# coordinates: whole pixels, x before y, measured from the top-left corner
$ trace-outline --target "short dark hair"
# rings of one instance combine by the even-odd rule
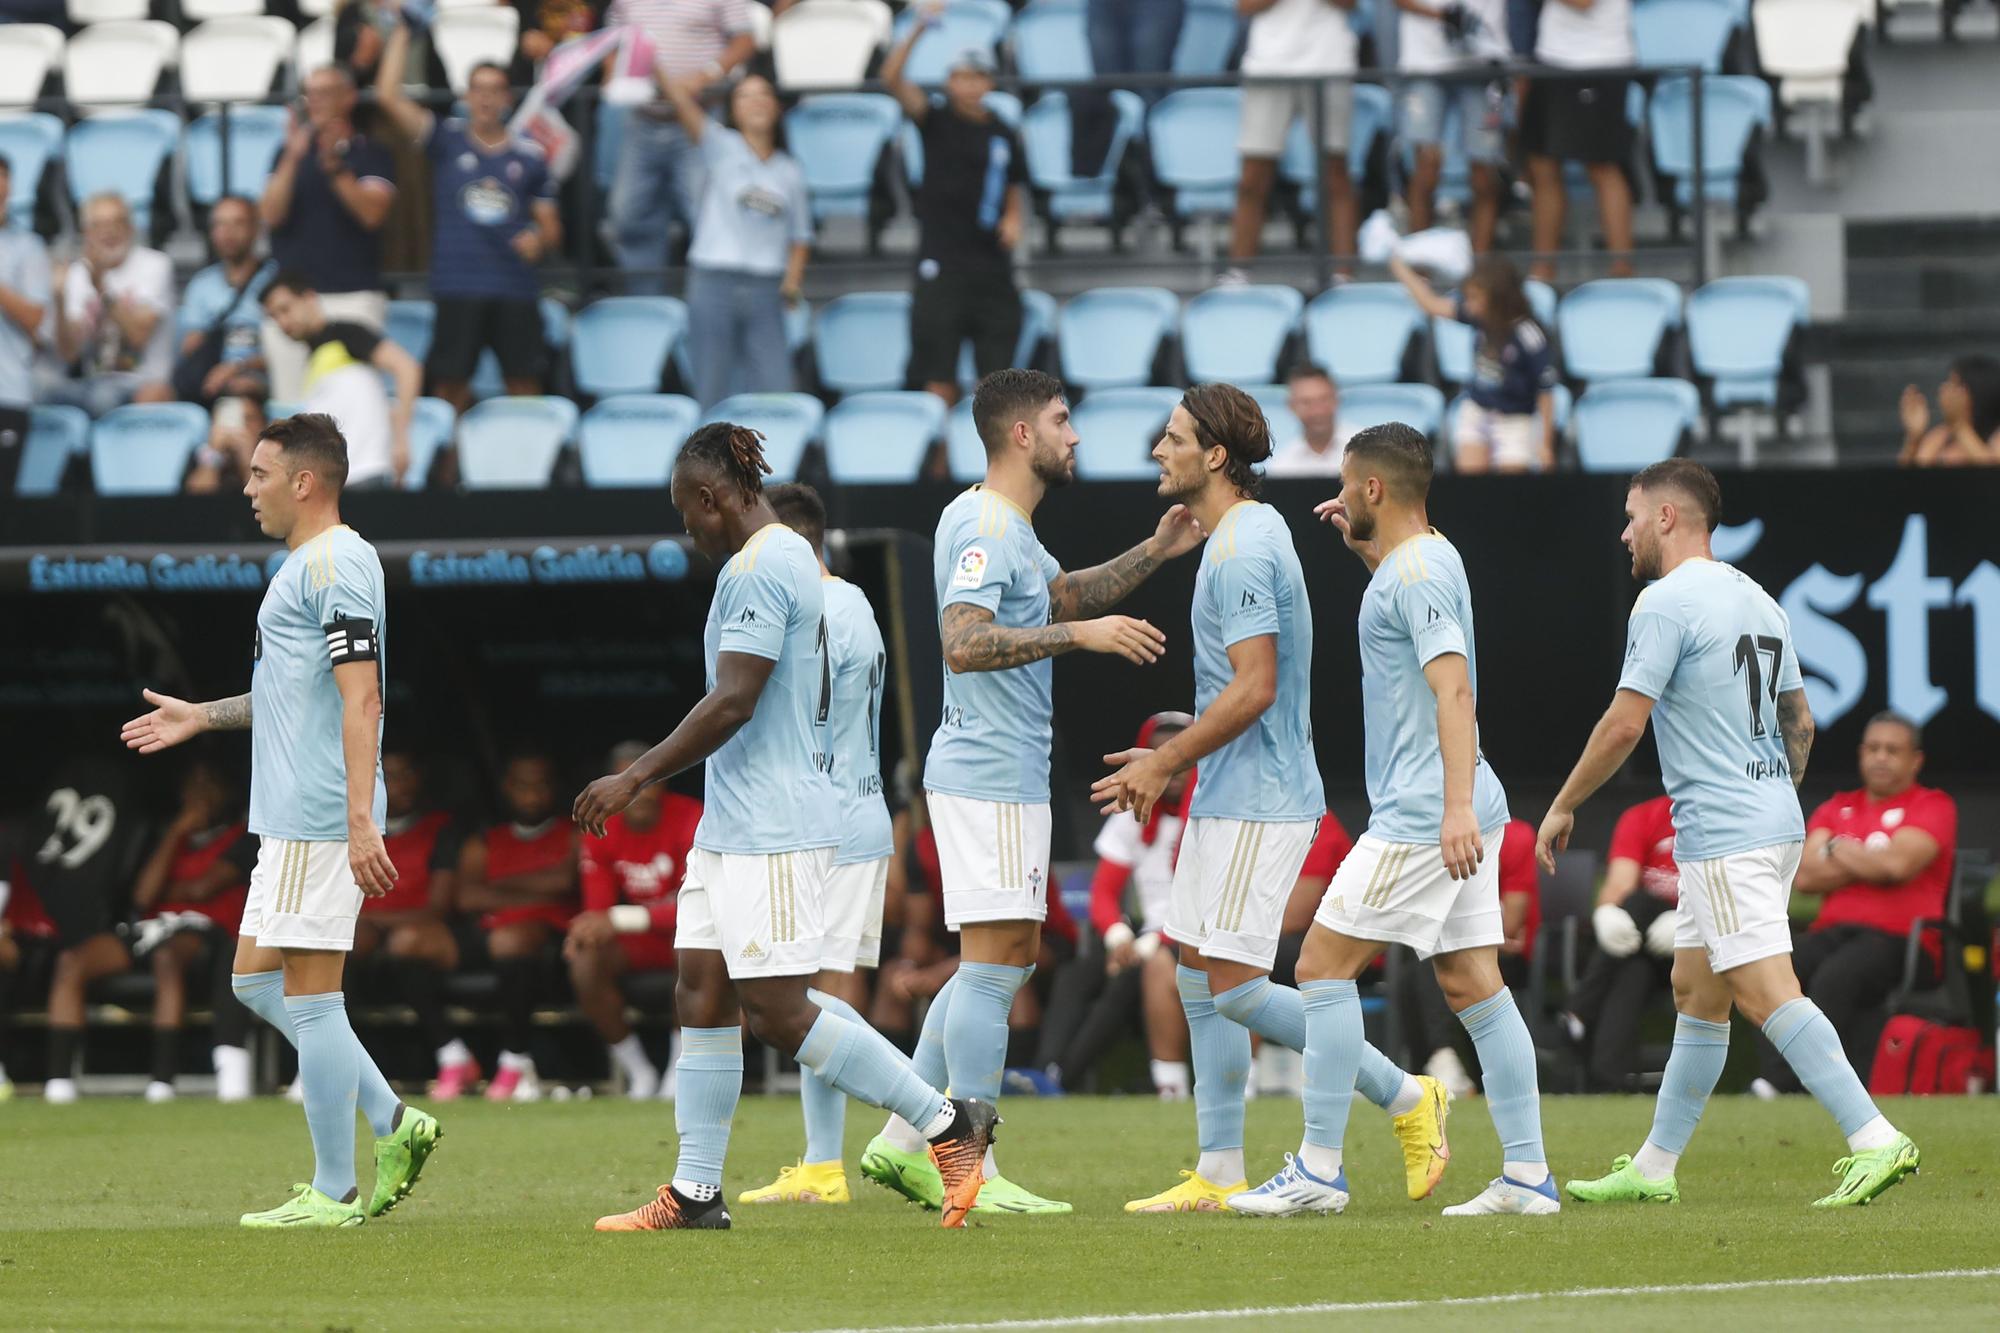
[[[1400,422],[1388,422],[1361,430],[1350,439],[1345,448],[1347,458],[1369,462],[1397,500],[1419,501],[1427,496],[1433,473],[1433,456],[1428,437],[1411,426]]]
[[[1222,446],[1226,451],[1225,476],[1240,493],[1253,497],[1260,491],[1262,479],[1254,467],[1271,456],[1272,446],[1269,425],[1259,404],[1241,389],[1228,383],[1213,382],[1194,385],[1185,392],[1179,404],[1195,422],[1198,443],[1204,447]]]
[[[1909,734],[1913,748],[1919,751],[1923,750],[1923,734],[1921,725],[1909,716],[1895,709],[1884,709],[1869,717],[1865,730],[1879,724],[1887,724],[1903,727]]]
[[[348,452],[345,439],[333,418],[327,414],[310,412],[297,414],[267,423],[258,437],[276,444],[293,471],[310,470],[337,495],[344,485],[348,474]]]
[[[1648,492],[1671,491],[1700,511],[1708,532],[1713,532],[1721,520],[1722,496],[1718,480],[1706,466],[1685,458],[1670,458],[1646,467],[1632,477],[1628,489],[1640,489]]]
[[[1337,383],[1332,375],[1324,366],[1312,361],[1303,361],[1294,364],[1284,377],[1287,387],[1301,380],[1311,378],[1323,379],[1337,388]]]
[[[827,516],[823,500],[814,488],[804,483],[792,482],[774,486],[765,491],[765,497],[781,522],[803,536],[817,552],[823,552]]]
[[[247,196],[239,193],[229,193],[218,197],[210,207],[211,218],[215,209],[227,204],[232,204],[240,206],[250,211],[254,221],[259,221],[257,203]]]
[[[764,457],[762,445],[764,436],[756,430],[722,421],[699,427],[683,444],[676,458],[673,471],[677,474],[684,467],[703,467],[715,475],[734,481],[747,499],[754,499],[763,492],[763,476],[772,470]]]
[[[983,377],[975,387],[972,412],[976,429],[990,459],[1004,449],[1013,423],[1032,417],[1051,401],[1065,397],[1064,385],[1055,377],[1039,370],[1011,368],[997,371]]]
[[[315,282],[301,269],[294,267],[279,269],[265,288],[264,295],[266,301],[273,292],[281,289],[300,295],[316,293],[317,289]]]

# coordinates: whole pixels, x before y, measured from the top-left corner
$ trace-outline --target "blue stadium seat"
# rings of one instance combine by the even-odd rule
[[[458,453],[461,482],[469,489],[540,489],[548,485],[556,461],[564,445],[574,437],[579,417],[577,404],[563,397],[499,397],[474,405],[459,421]]]
[[[1147,117],[1147,137],[1157,179],[1174,193],[1174,211],[1179,218],[1230,213],[1234,207],[1239,168],[1237,140],[1242,98],[1239,88],[1195,88],[1173,92],[1156,103]],[[1188,12],[1190,22],[1198,11],[1191,7]]]
[[[1451,318],[1438,316],[1430,319],[1431,338],[1439,377],[1449,384],[1465,384],[1474,372],[1479,331],[1473,326]]]
[[[187,402],[156,404],[134,404],[115,408],[97,420],[92,429],[89,445],[93,483],[100,496],[164,495],[178,493],[195,450],[206,440],[210,425],[207,411]]]
[[[241,105],[232,108],[228,120],[227,177],[225,181],[222,118],[219,112],[209,112],[188,125],[185,138],[184,159],[188,194],[195,205],[212,206],[223,194],[235,194],[259,201],[274,161],[287,133],[291,113],[281,106]]]
[[[1810,320],[1810,297],[1806,282],[1791,276],[1747,276],[1716,279],[1688,297],[1686,316],[1691,359],[1696,373],[1713,381],[1712,399],[1717,408],[1747,403],[1776,408],[1784,356],[1794,331]]]
[[[692,398],[670,394],[645,393],[617,395],[603,399],[583,415],[578,432],[579,459],[585,483],[593,487],[664,487],[667,483],[679,448],[700,417],[699,407]]]
[[[810,302],[802,300],[786,306],[784,313],[785,336],[788,350],[795,353],[803,349],[810,341],[814,312]]]
[[[73,456],[87,452],[91,427],[87,413],[74,406],[37,406],[32,409],[29,430],[24,444],[16,481],[16,493],[25,496],[43,496],[56,493]]]
[[[1088,42],[1083,0],[1034,0],[1015,15],[1008,32],[1016,70],[1024,79],[1057,81],[1090,78],[1095,74]]]
[[[54,115],[36,112],[0,118],[0,156],[5,156],[11,164],[11,186],[7,215],[0,223],[21,230],[31,229],[43,175],[49,162],[60,151],[64,136],[63,122]]]
[[[686,305],[675,297],[627,296],[597,299],[577,313],[568,326],[572,379],[578,390],[595,397],[659,391],[667,362],[686,335],[689,317]]]
[[[987,457],[974,420],[970,395],[961,398],[950,412],[946,427],[947,456],[952,477],[955,481],[971,483],[982,480],[987,470]]]
[[[79,203],[95,194],[108,191],[124,196],[132,211],[135,228],[142,236],[150,230],[152,205],[160,172],[175,150],[179,136],[179,121],[169,112],[156,110],[92,117],[77,121],[64,140],[65,169],[73,202]]]
[[[1698,66],[1707,74],[1720,74],[1726,46],[1739,21],[1731,0],[1647,0],[1633,7],[1631,24],[1638,65],[1657,68]]]
[[[1233,0],[1188,0],[1172,61],[1172,69],[1179,74],[1219,74],[1229,69],[1242,29]]]
[[[805,175],[815,221],[834,216],[867,218],[880,156],[902,123],[902,112],[894,99],[881,93],[820,94],[803,99],[785,114],[784,123],[790,151]]]
[[[1062,377],[1069,386],[1085,389],[1144,386],[1152,382],[1154,362],[1161,342],[1177,321],[1180,303],[1170,291],[1153,287],[1102,287],[1082,292],[1062,307],[1057,329]]]
[[[920,86],[941,86],[956,56],[973,47],[994,53],[1006,34],[1014,14],[1004,0],[948,0],[930,28],[917,40],[907,63],[904,76]],[[901,45],[915,19],[914,6],[902,10],[893,30],[892,45]]]
[[[1012,366],[1026,368],[1033,364],[1035,354],[1042,342],[1053,334],[1058,322],[1058,308],[1055,299],[1047,293],[1036,289],[1024,289],[1021,293],[1023,320]],[[971,340],[962,343],[958,367],[958,378],[961,388],[969,392],[975,387],[978,377],[975,357]]]
[[[1337,412],[1337,428],[1342,435],[1392,421],[1406,423],[1429,437],[1438,434],[1444,416],[1445,402],[1442,393],[1430,384],[1358,384],[1341,390]]]
[[[944,432],[947,410],[943,400],[925,391],[864,392],[844,399],[825,417],[824,442],[828,473],[834,481],[843,484],[904,483],[913,482],[932,443]]]
[[[1567,293],[1558,307],[1557,317],[1565,368],[1570,377],[1590,381],[1652,377],[1665,334],[1680,325],[1681,291],[1674,283],[1663,279],[1627,278],[1589,281]]]
[[[415,405],[409,436],[410,461],[402,482],[404,489],[419,490],[426,485],[437,453],[451,441],[456,427],[457,413],[451,403],[435,397],[421,397]]]
[[[1446,461],[1455,445],[1458,414],[1469,399],[1466,394],[1459,394],[1451,400],[1446,410],[1438,439],[1437,455],[1441,461]],[[1573,396],[1567,386],[1558,383],[1550,388],[1555,420],[1554,425],[1559,440],[1566,433],[1573,406]]]
[[[839,394],[902,389],[905,385],[910,348],[910,313],[912,298],[908,292],[855,292],[835,298],[821,307],[814,322],[812,341],[820,382]]]
[[[1309,355],[1314,362],[1326,368],[1342,388],[1361,383],[1393,383],[1400,379],[1405,355],[1423,320],[1422,312],[1399,283],[1357,283],[1330,288],[1307,305],[1304,316]]]
[[[1289,387],[1281,383],[1239,385],[1244,392],[1255,400],[1265,415],[1274,451],[1302,434],[1302,425],[1289,407]]]
[[[1555,289],[1548,283],[1538,278],[1528,278],[1523,285],[1533,314],[1546,330],[1553,332],[1556,327],[1556,314],[1559,302]]]
[[[383,332],[384,336],[407,352],[420,363],[426,361],[433,338],[436,315],[434,304],[430,300],[414,299],[395,299],[388,302]]]
[[[1072,424],[1080,439],[1077,454],[1078,474],[1088,480],[1155,480],[1159,474],[1159,465],[1149,456],[1181,396],[1179,389],[1127,387],[1100,389],[1088,395],[1072,413]]]
[[[567,307],[554,297],[544,296],[539,301],[544,346],[551,350],[552,356],[558,356],[568,347],[570,315]],[[480,354],[469,388],[475,401],[502,395],[507,391],[500,361],[492,348],[488,347]],[[553,359],[543,377],[545,387],[553,381]]]
[[[1590,385],[1574,407],[1575,434],[1580,462],[1586,472],[1631,472],[1674,455],[1684,434],[1695,425],[1699,411],[1699,395],[1693,384],[1677,379],[1631,379]]]
[[[1263,383],[1277,378],[1278,360],[1304,309],[1304,298],[1294,287],[1278,284],[1212,288],[1189,299],[1180,317],[1183,357],[1189,378],[1196,382]]]
[[[1350,175],[1357,183],[1364,178],[1375,141],[1379,136],[1393,131],[1395,120],[1394,101],[1387,88],[1370,84],[1355,84],[1347,155]],[[1279,167],[1281,175],[1300,190],[1300,207],[1309,215],[1316,211],[1318,200],[1314,187],[1318,166],[1309,128],[1303,119],[1296,119],[1290,127],[1281,153]]]
[[[1110,222],[1114,215],[1114,188],[1125,152],[1144,124],[1146,106],[1137,93],[1117,89],[1110,94],[1117,118],[1103,165],[1097,175],[1080,179],[1071,174],[1071,113],[1066,95],[1055,92],[1047,93],[1028,110],[1021,128],[1028,173],[1032,187],[1047,194],[1048,216],[1055,222],[1081,221]]]
[[[1702,80],[1702,195],[1710,204],[1736,205],[1744,153],[1755,130],[1771,124],[1772,104],[1769,84],[1753,76],[1716,76]],[[1655,88],[1650,103],[1648,125],[1655,166],[1662,174],[1675,178],[1675,200],[1681,208],[1694,207],[1696,198],[1693,132],[1693,98],[1691,81],[1685,78],[1666,78]]]
[[[794,481],[806,448],[820,433],[826,410],[817,398],[801,393],[737,394],[712,407],[704,416],[702,425],[723,420],[763,432],[765,459],[772,469],[771,482]]]
[[[905,118],[897,128],[896,143],[905,178],[912,192],[921,187],[924,174],[924,161],[921,137],[917,125]],[[1021,127],[1024,114],[1020,99],[1012,93],[997,90],[987,95],[981,100],[1004,124],[1017,130]],[[945,103],[942,94],[934,94],[931,99],[934,106],[941,106]]]

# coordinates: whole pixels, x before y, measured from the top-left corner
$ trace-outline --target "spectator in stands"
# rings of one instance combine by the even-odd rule
[[[40,394],[41,401],[79,406],[95,416],[132,401],[170,401],[173,337],[170,316],[174,306],[173,265],[165,253],[135,243],[135,229],[129,204],[121,194],[107,191],[85,200],[81,209],[82,257],[56,268],[52,349],[58,366],[44,372]]]
[[[261,400],[255,397],[224,397],[216,400],[210,412],[210,433],[207,441],[198,451],[184,485],[188,494],[210,494],[240,490],[248,476],[250,456],[267,422],[267,413]]]
[[[1941,422],[1932,426],[1929,408],[1920,389],[1914,384],[1905,387],[1899,406],[1905,434],[1898,462],[1905,466],[1923,467],[2000,464],[2000,360],[1984,355],[1966,355],[1954,361],[1937,394]]]
[[[1953,873],[1958,818],[1956,803],[1947,793],[1918,784],[1924,761],[1921,727],[1903,714],[1887,711],[1873,716],[1864,731],[1859,754],[1862,788],[1836,793],[1812,813],[1794,891],[1824,899],[1808,932],[1795,932],[1793,964],[1805,995],[1826,1013],[1855,1069],[1871,1068],[1880,1031],[1879,1010],[1902,981],[1908,936],[1917,921],[1944,916]],[[1752,1087],[1762,1097],[1802,1089],[1781,1055],[1760,1035],[1761,1077]],[[1941,945],[1934,934],[1926,936],[1920,956],[1918,984],[1935,983],[1940,973]]]
[[[261,399],[266,397],[265,365],[260,340],[262,292],[276,272],[275,262],[261,259],[256,251],[261,225],[255,203],[233,194],[219,199],[210,211],[208,233],[216,262],[194,274],[185,286],[176,319],[178,345],[173,380],[176,397],[206,406],[225,396]]]
[[[601,21],[606,5],[605,0],[516,0],[516,8],[523,12],[517,59],[538,65],[560,42],[595,30]],[[514,80],[523,83],[532,82],[532,75]]]
[[[1300,434],[1280,445],[1265,467],[1265,475],[1275,477],[1310,476],[1336,478],[1340,472],[1342,452],[1350,432],[1342,432],[1337,425],[1339,394],[1334,379],[1321,365],[1300,362],[1287,374],[1287,406],[1301,426]]]
[[[1610,273],[1618,277],[1632,273],[1633,201],[1626,170],[1634,135],[1626,113],[1630,79],[1620,74],[1532,79],[1522,108],[1520,138],[1532,191],[1532,227],[1535,252],[1534,276],[1550,281],[1555,275],[1554,253],[1561,250],[1566,202],[1562,163],[1583,162],[1598,202],[1600,228],[1611,256]],[[1631,25],[1631,0],[1550,0],[1541,10],[1534,58],[1542,64],[1580,70],[1632,65],[1636,58]]]
[[[674,936],[678,890],[702,811],[702,802],[657,785],[643,788],[625,810],[608,821],[603,836],[583,835],[580,872],[583,909],[569,924],[563,951],[578,1004],[624,1073],[628,1098],[645,1099],[662,1091],[662,1078],[625,1016],[626,1003],[617,981],[621,975],[638,972],[672,972],[676,965]],[[650,748],[645,742],[630,740],[612,751],[609,771],[622,772]]]
[[[0,489],[11,489],[17,453],[28,433],[30,407],[35,397],[34,350],[51,298],[51,272],[47,253],[39,237],[32,232],[0,225]],[[0,223],[6,218],[11,191],[11,162],[0,154]]]
[[[1400,9],[1398,67],[1404,78],[1400,92],[1400,138],[1414,146],[1414,168],[1405,193],[1412,231],[1426,230],[1434,224],[1436,192],[1442,175],[1447,123],[1455,110],[1460,144],[1469,165],[1473,197],[1469,234],[1476,255],[1492,249],[1500,202],[1500,168],[1507,160],[1508,97],[1504,82],[1470,77],[1480,66],[1509,58],[1504,0],[1395,0]],[[1460,78],[1439,78],[1440,74],[1458,74]]]
[[[460,948],[446,920],[452,905],[462,841],[449,814],[427,803],[423,766],[408,750],[390,749],[381,756],[386,816],[384,847],[398,875],[389,894],[363,900],[351,955],[352,965],[367,981],[359,988],[386,996],[413,1009],[424,1044],[433,1053],[439,1074],[430,1091],[438,1100],[452,1100],[476,1085],[481,1072],[468,1046],[451,1030],[445,1014],[445,981],[460,966]]]
[[[693,229],[686,291],[696,396],[705,409],[736,392],[788,392],[795,386],[784,324],[785,306],[797,303],[814,233],[805,175],[785,147],[780,101],[771,82],[752,74],[729,90],[729,125],[714,125],[699,102],[699,80],[672,80],[665,85],[687,138],[699,148],[708,182]]]
[[[542,1094],[531,1049],[533,1004],[541,963],[556,939],[564,933],[576,909],[578,868],[574,825],[558,808],[555,765],[545,753],[529,752],[511,757],[504,767],[500,791],[506,820],[465,841],[459,860],[457,894],[460,908],[482,913],[479,924],[499,982],[502,1021],[499,1066],[485,1093],[490,1101],[536,1101]]]
[[[1630,1091],[1638,1067],[1640,1022],[1656,996],[1669,994],[1681,876],[1673,857],[1674,837],[1670,799],[1664,794],[1625,810],[1615,827],[1590,926],[1596,945],[1575,992],[1566,997],[1562,1022],[1572,1041],[1582,1049],[1593,1087],[1606,1091]]]
[[[359,132],[352,123],[358,93],[352,73],[345,66],[331,65],[313,71],[304,78],[304,118],[294,122],[264,188],[260,207],[271,236],[272,255],[282,269],[298,271],[320,296],[330,320],[381,331],[387,311],[380,233],[396,200],[396,174],[389,149]],[[278,401],[297,402],[307,377],[307,349],[291,339],[273,319],[263,326],[263,344],[271,396]]]
[[[1357,38],[1348,20],[1355,0],[1237,0],[1238,12],[1249,18],[1249,32],[1240,70],[1245,77],[1317,77],[1318,84],[1245,84],[1238,144],[1242,160],[1229,255],[1232,266],[1221,277],[1227,283],[1249,280],[1240,266],[1259,254],[1268,200],[1291,125],[1297,119],[1312,128],[1315,98],[1323,121],[1321,149],[1329,249],[1344,260],[1356,253],[1357,203],[1346,163],[1353,100],[1350,78],[1357,68]]]
[[[937,15],[924,8],[880,71],[883,83],[919,128],[924,150],[924,181],[914,200],[920,234],[911,321],[909,380],[951,403],[958,397],[957,370],[962,344],[970,339],[979,376],[1013,365],[1023,314],[1011,267],[1011,255],[1021,239],[1027,212],[1025,156],[1019,139],[984,102],[994,88],[991,53],[971,48],[957,56],[947,76],[944,105],[934,108],[927,93],[903,77],[910,52]]]
[[[674,216],[691,232],[697,224],[705,177],[701,152],[688,136],[670,104],[637,108],[626,118],[610,191],[609,214],[619,265],[627,271],[626,291],[636,294],[657,294],[665,289],[660,272],[668,263],[668,225]],[[665,81],[691,80],[703,88],[722,81],[753,58],[755,51],[746,0],[612,0],[605,22],[639,27],[656,46],[656,75]]]
[[[1474,372],[1457,415],[1451,465],[1460,473],[1551,471],[1555,464],[1555,409],[1552,391],[1558,377],[1550,338],[1533,316],[1519,270],[1507,257],[1490,253],[1478,260],[1456,299],[1442,296],[1399,255],[1392,256],[1389,267],[1428,316],[1470,324],[1476,331]]]
[[[442,121],[406,94],[404,80],[411,41],[410,25],[400,22],[389,35],[377,82],[378,105],[391,122],[426,150],[434,187],[434,229],[430,286],[437,315],[426,371],[434,393],[462,413],[472,404],[470,382],[482,352],[490,348],[498,359],[508,394],[540,395],[544,382],[546,350],[540,313],[538,264],[562,245],[554,179],[540,146],[510,133],[506,120],[514,104],[505,67],[484,61],[471,69],[463,99],[467,115]]]
[[[361,323],[331,320],[326,300],[301,271],[283,270],[273,277],[264,293],[265,310],[287,338],[312,351],[297,411],[327,413],[337,420],[347,441],[349,471],[344,490],[396,487],[409,465],[409,427],[421,389],[421,367],[406,351]],[[394,401],[383,387],[381,373],[389,376],[395,384]]]
[[[1185,14],[1186,0],[1086,0],[1086,23],[1092,70],[1100,76],[1128,73],[1161,74],[1170,72]],[[1153,86],[1139,91],[1149,107],[1170,90]]]

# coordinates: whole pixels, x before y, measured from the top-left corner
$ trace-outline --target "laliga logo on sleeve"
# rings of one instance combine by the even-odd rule
[[[977,588],[983,581],[988,562],[988,554],[981,546],[970,546],[960,555],[951,584],[952,588]]]

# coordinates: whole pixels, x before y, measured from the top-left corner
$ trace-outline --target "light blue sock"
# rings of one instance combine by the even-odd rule
[[[1532,1039],[1509,990],[1503,986],[1496,994],[1465,1009],[1457,1015],[1473,1041],[1481,1066],[1483,1084],[1490,1114],[1502,1144],[1503,1164],[1546,1165],[1539,1115],[1538,1068]],[[1520,1183],[1538,1185],[1542,1179],[1530,1179]]]
[[[348,1020],[341,991],[314,995],[287,997],[284,1002],[298,1050],[299,1077],[315,1155],[314,1189],[334,1200],[345,1201],[356,1192],[354,1119],[360,1070],[360,1047]]]
[[[1248,1029],[1220,1014],[1212,997],[1206,972],[1183,965],[1177,967],[1177,986],[1190,1031],[1199,1149],[1205,1154],[1241,1153],[1244,1144],[1245,1088],[1251,1053]],[[1242,1176],[1240,1170],[1227,1178],[1213,1181],[1226,1186]]]
[[[1304,1058],[1304,1143],[1338,1152],[1342,1147],[1364,1041],[1363,1028],[1357,985],[1353,980],[1304,981],[1300,987],[1307,1030]]]
[[[1677,1158],[1684,1152],[1726,1064],[1731,1025],[1706,1021],[1683,1014],[1678,1016],[1671,1051],[1662,1078],[1648,1144]]]
[[[1016,992],[1028,977],[1030,969],[999,964],[961,963],[955,975],[956,989],[945,1024],[944,1041],[951,1095],[997,1102],[1002,1082],[1009,1036],[1008,1019]]]
[[[944,1093],[924,1082],[897,1049],[844,1004],[845,1016],[816,993],[810,993],[823,1010],[794,1058],[840,1094],[850,1095],[900,1116],[919,1132],[945,1109]],[[834,1138],[831,1155],[807,1160],[837,1160],[841,1153],[838,1137]]]
[[[1835,1118],[1844,1134],[1851,1136],[1881,1115],[1848,1061],[1835,1028],[1811,1000],[1803,997],[1787,1002],[1770,1015],[1762,1030],[1814,1098]]]
[[[742,1084],[743,1063],[740,1027],[683,1028],[681,1051],[677,1066],[676,1128],[680,1146],[673,1179],[720,1189],[724,1160]]]
[[[836,1161],[842,1159],[847,1097],[817,1072],[806,1067],[801,1080],[801,1100],[806,1140],[803,1160],[809,1163]],[[864,1022],[859,1013],[843,1000],[816,990],[808,990],[808,998],[821,1008],[855,1022]]]
[[[952,1001],[957,989],[957,978],[955,974],[933,997],[928,1007],[911,1060],[919,1076],[933,1086],[949,1088],[949,1077],[946,1059],[945,1031]]]
[[[1294,1051],[1303,1052],[1306,1039],[1305,1005],[1300,991],[1274,982],[1268,977],[1257,977],[1214,997],[1215,1009],[1267,1040]],[[1377,1107],[1388,1109],[1401,1092],[1407,1075],[1371,1044],[1365,1043],[1356,1079],[1356,1090]]]
[[[298,1044],[286,1008],[281,969],[266,972],[232,975],[232,989],[241,1003],[264,1019],[295,1048]],[[380,1137],[389,1133],[396,1127],[401,1102],[373,1060],[357,1042],[361,1061],[358,1103],[375,1136]]]

